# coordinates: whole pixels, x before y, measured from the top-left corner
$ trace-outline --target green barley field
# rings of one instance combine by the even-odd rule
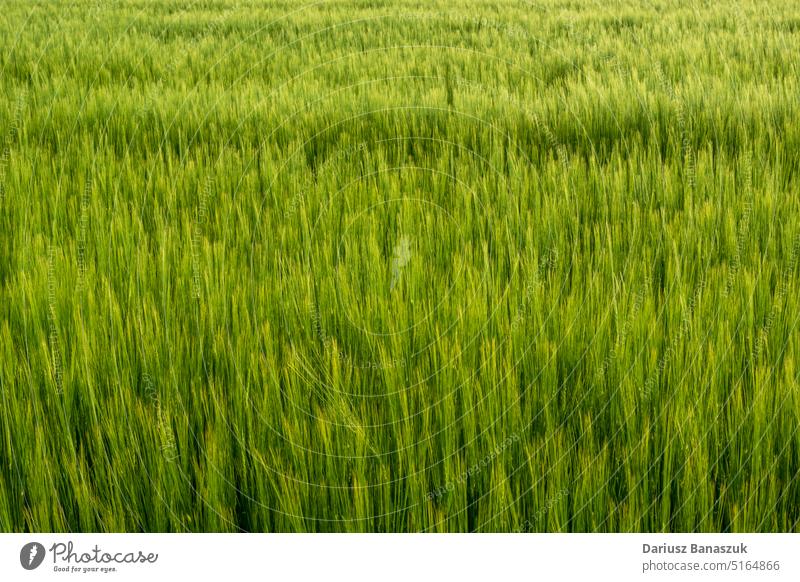
[[[800,76],[800,2],[763,1],[387,0],[276,1],[272,0],[5,0],[0,22],[0,531],[99,532],[247,531],[270,532],[787,532],[800,530]]]

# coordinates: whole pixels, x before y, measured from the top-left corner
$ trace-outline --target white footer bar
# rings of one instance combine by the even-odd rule
[[[318,580],[351,582],[453,580],[457,581],[518,579],[532,580],[800,580],[800,534],[470,534],[450,535],[428,534],[181,534],[1,534],[0,539],[0,580],[76,580],[141,581],[212,579]]]

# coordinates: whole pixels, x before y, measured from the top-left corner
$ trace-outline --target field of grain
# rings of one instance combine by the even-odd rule
[[[503,532],[798,531],[800,520],[800,332],[800,58],[800,3],[752,0],[715,2],[550,0],[430,1],[331,0],[304,2],[261,0],[5,0],[0,24],[0,531],[238,531]]]

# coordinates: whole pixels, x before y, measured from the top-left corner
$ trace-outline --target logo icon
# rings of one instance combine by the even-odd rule
[[[410,239],[408,236],[402,236],[399,242],[395,247],[394,252],[394,256],[391,263],[392,271],[392,276],[390,284],[390,290],[394,290],[399,281],[401,274],[401,270],[406,267],[411,258],[412,253]]]
[[[37,542],[30,542],[23,546],[20,553],[20,562],[23,568],[27,570],[33,570],[40,566],[45,557],[45,549],[43,545]]]

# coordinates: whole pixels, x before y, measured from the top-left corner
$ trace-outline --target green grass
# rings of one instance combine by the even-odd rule
[[[798,379],[800,296],[800,77],[800,3],[590,1],[394,2],[348,0],[323,2],[114,0],[62,2],[8,0],[0,16],[0,233],[0,531],[797,531],[800,520],[800,385]]]

